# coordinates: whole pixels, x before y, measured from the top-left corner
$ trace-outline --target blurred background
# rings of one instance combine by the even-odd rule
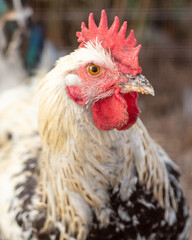
[[[80,30],[80,25],[83,20],[86,24],[89,12],[93,12],[97,24],[99,22],[101,9],[105,9],[107,13],[110,26],[116,14],[120,19],[121,23],[126,20],[128,23],[128,30],[134,29],[138,43],[142,43],[142,48],[140,52],[140,66],[142,66],[143,73],[150,81],[155,88],[156,96],[140,96],[139,104],[142,111],[141,117],[153,138],[167,151],[170,156],[180,167],[182,175],[182,184],[189,204],[192,208],[192,94],[192,0],[105,0],[101,1],[91,0],[10,0],[0,0],[0,92],[31,81],[31,76],[37,75],[41,76],[51,69],[58,58],[69,53],[78,47],[76,32]]]

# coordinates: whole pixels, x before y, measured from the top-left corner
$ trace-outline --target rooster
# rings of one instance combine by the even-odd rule
[[[23,90],[14,98],[10,100],[14,93],[6,93],[0,103],[9,101],[5,108],[1,109],[0,120],[6,130],[1,131],[0,192],[0,230],[2,239],[11,240],[45,239],[72,240],[124,240],[128,239],[137,240],[187,240],[189,236],[190,221],[188,208],[179,183],[179,174],[178,169],[161,147],[155,143],[138,117],[140,112],[137,105],[138,93],[150,94],[154,95],[154,91],[148,80],[141,74],[142,70],[138,61],[138,56],[140,45],[136,47],[136,41],[133,30],[126,39],[127,24],[125,21],[119,31],[119,20],[117,16],[109,29],[104,9],[101,14],[101,18],[98,28],[94,21],[92,13],[89,17],[89,28],[82,22],[82,31],[77,33],[80,47],[69,55],[59,59],[54,69],[49,72],[41,82],[39,89],[39,135],[36,127],[37,112],[33,94],[30,88]],[[11,121],[5,121],[9,116]]]

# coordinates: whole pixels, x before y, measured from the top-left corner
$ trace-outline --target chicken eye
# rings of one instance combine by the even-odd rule
[[[88,66],[88,70],[91,75],[98,75],[100,72],[100,67],[96,65],[92,64]]]

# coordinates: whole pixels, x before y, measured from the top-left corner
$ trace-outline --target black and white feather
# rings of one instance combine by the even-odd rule
[[[66,92],[66,78],[79,63],[83,61],[82,54],[84,50],[80,49],[71,55],[60,59],[57,65],[44,79],[41,86],[40,98],[39,127],[41,138],[39,137],[37,124],[38,114],[38,109],[32,87],[25,87],[10,91],[0,97],[0,101],[3,107],[0,108],[0,232],[1,240],[101,240],[109,239],[117,240],[189,240],[190,223],[189,216],[189,210],[179,183],[179,175],[177,167],[162,149],[152,139],[140,119],[129,129],[125,131],[100,131],[93,123],[89,109],[78,105],[70,99]],[[102,55],[103,61],[109,56]],[[94,56],[87,54],[89,60]]]

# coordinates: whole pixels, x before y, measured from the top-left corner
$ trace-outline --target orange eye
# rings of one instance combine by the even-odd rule
[[[92,64],[88,66],[88,70],[91,75],[98,75],[100,72],[100,67],[94,64]]]

